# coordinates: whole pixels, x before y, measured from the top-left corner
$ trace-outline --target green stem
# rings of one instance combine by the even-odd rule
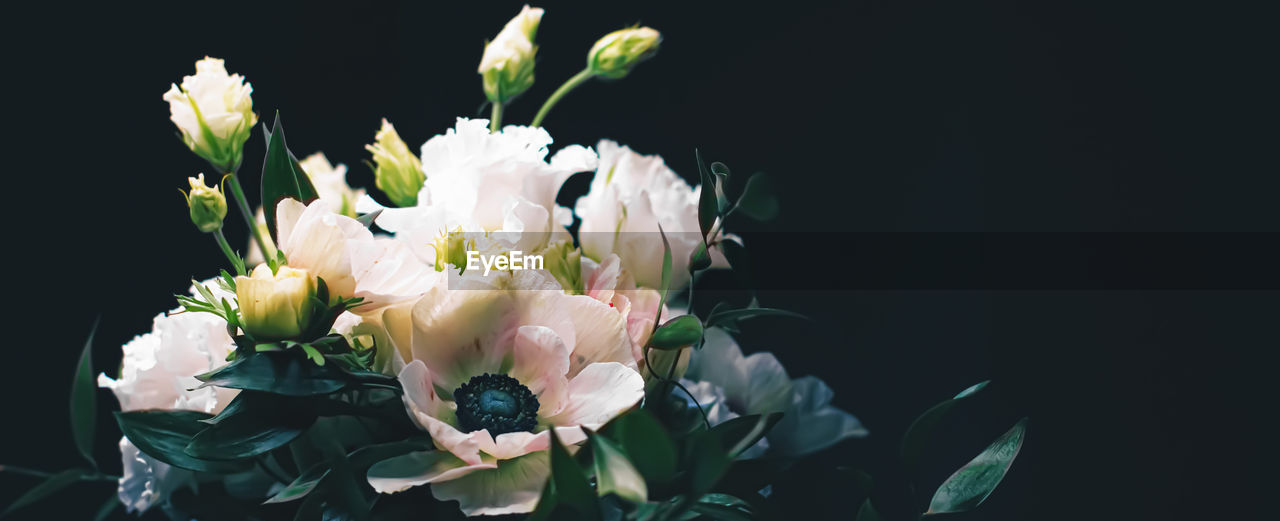
[[[594,76],[590,69],[585,69],[568,80],[555,91],[547,100],[540,109],[533,120],[530,126],[537,127],[541,126],[542,122],[553,107],[566,95],[575,88]]]
[[[503,115],[503,111],[504,107],[502,102],[492,102],[492,111],[490,121],[490,133],[497,133],[501,128],[501,122]]]
[[[56,474],[55,473],[11,465],[0,465],[0,472],[10,472],[16,474],[40,478],[48,478]],[[116,481],[120,479],[120,476],[109,475],[99,472],[87,473],[81,475],[81,480],[92,481]]]
[[[229,177],[230,184],[233,196],[254,239],[257,243],[264,257],[270,265],[275,257],[275,252],[269,247],[263,238],[257,224],[255,216],[245,197],[243,190],[238,180],[238,176],[233,172]]]
[[[237,275],[246,275],[245,268],[243,259],[232,249],[220,227],[213,234],[216,241],[222,250],[224,254],[232,264],[236,271]]]

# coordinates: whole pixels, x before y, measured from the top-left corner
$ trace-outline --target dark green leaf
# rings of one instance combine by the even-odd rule
[[[640,503],[647,500],[647,487],[643,477],[631,463],[621,448],[608,439],[588,430],[587,434],[592,447],[593,463],[596,479],[598,496],[603,497],[611,493],[634,503]]]
[[[316,488],[329,472],[328,466],[324,464],[318,464],[312,466],[296,478],[293,482],[264,502],[264,504],[282,503],[302,498]]]
[[[598,520],[602,517],[596,498],[586,477],[579,466],[561,443],[554,429],[550,429],[551,437],[551,477],[549,482],[554,484],[556,501],[576,511],[583,519]]]
[[[329,424],[317,424],[317,432],[309,437],[324,454],[330,465],[335,493],[327,506],[327,510],[332,510],[332,516],[327,511],[325,519],[339,519],[360,521],[367,520],[370,516],[371,506],[364,494],[369,487],[363,476],[357,476],[354,468],[337,436],[336,432]]]
[[[69,469],[50,476],[44,481],[21,496],[16,500],[0,514],[0,518],[6,517],[13,512],[47,497],[81,480],[85,472],[80,469]]]
[[[968,511],[980,505],[995,489],[1003,479],[1023,445],[1027,418],[1023,418],[1008,431],[997,439],[975,458],[952,474],[935,492],[932,498],[926,515]]]
[[[677,349],[692,345],[700,339],[703,331],[701,321],[692,315],[682,315],[669,320],[657,329],[650,339],[649,346],[653,348],[662,350]]]
[[[103,521],[109,517],[112,512],[113,512],[122,505],[116,493],[113,491],[106,501],[100,506],[93,519],[93,521]]]
[[[732,459],[721,440],[721,436],[708,430],[700,433],[694,437],[688,448],[690,452],[690,479],[691,493],[696,496],[709,492],[716,484],[732,464]]]
[[[641,409],[630,412],[614,421],[608,433],[621,445],[639,472],[649,480],[656,482],[665,482],[671,480],[676,472],[677,458],[675,446],[660,423],[647,411]]]
[[[704,494],[697,502],[690,506],[691,511],[712,519],[728,521],[750,521],[752,517],[750,504],[739,498],[730,495],[718,493]]]
[[[870,498],[867,498],[862,504],[858,510],[855,521],[883,521],[883,518],[874,507]]]
[[[757,173],[749,178],[743,192],[739,198],[737,205],[737,210],[756,220],[763,221],[770,220],[777,216],[779,209],[778,201],[774,195],[770,181],[765,174]]]
[[[700,230],[705,242],[709,233],[719,214],[715,190],[715,180],[705,167],[699,151],[695,150],[695,154],[699,172],[701,186],[699,199],[698,214]]]
[[[698,271],[705,270],[711,266],[712,261],[708,253],[705,243],[698,243],[695,249],[690,255],[689,268],[689,273],[694,273]]]
[[[361,215],[357,217],[357,221],[364,225],[367,228],[371,227],[378,216],[382,213],[383,209],[380,208],[372,212]]]
[[[768,432],[782,417],[784,413],[775,412],[771,413],[747,415],[731,419],[717,425],[710,430],[711,434],[719,436],[722,447],[726,448],[731,459],[735,458],[748,449],[765,436]]]
[[[92,453],[96,422],[96,388],[92,362],[92,345],[97,326],[96,319],[81,353],[71,387],[70,413],[73,439],[79,452],[90,464],[96,468]]]
[[[239,389],[260,391],[290,396],[307,396],[327,394],[341,390],[354,381],[352,375],[333,365],[318,366],[307,359],[300,351],[289,350],[276,352],[259,352],[240,357],[233,362],[212,372],[195,376],[207,386],[216,386]]]
[[[770,308],[751,307],[738,309],[731,309],[726,306],[720,306],[713,310],[706,320],[705,328],[718,327],[733,332],[738,331],[740,322],[754,318],[769,316],[779,316],[809,320],[803,315],[785,310]]]
[[[967,388],[951,399],[946,400],[932,407],[915,419],[903,435],[901,447],[901,454],[904,464],[909,471],[913,471],[919,465],[919,461],[923,457],[933,435],[937,428],[959,402],[973,396],[987,385],[989,381],[984,381]]]
[[[296,160],[288,150],[278,111],[271,131],[267,131],[263,126],[267,141],[267,151],[263,166],[261,187],[262,205],[272,238],[277,241],[276,211],[279,201],[288,198],[295,199],[307,204],[318,197],[315,188]]]
[[[169,411],[152,410],[144,411],[116,412],[115,417],[124,435],[142,452],[162,462],[178,467],[194,471],[227,474],[246,470],[252,466],[250,462],[234,462],[212,461],[193,457],[186,453],[185,449],[195,435],[207,427],[202,421],[211,418],[209,414],[193,411]]]
[[[258,392],[246,391],[240,393],[212,425],[195,435],[184,450],[193,457],[210,460],[236,460],[248,458],[271,451],[292,441],[315,422],[316,416],[303,399]]]

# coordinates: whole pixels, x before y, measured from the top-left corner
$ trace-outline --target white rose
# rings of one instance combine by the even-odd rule
[[[243,145],[257,121],[257,116],[252,109],[252,88],[239,74],[229,75],[221,59],[207,57],[196,63],[196,75],[184,77],[181,86],[172,85],[162,98],[170,104],[171,119],[181,132],[183,140],[191,150],[225,172],[233,171],[241,162]]]

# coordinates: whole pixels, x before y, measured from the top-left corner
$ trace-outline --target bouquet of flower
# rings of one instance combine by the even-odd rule
[[[817,377],[792,378],[771,353],[744,354],[733,338],[741,322],[768,315],[804,318],[757,304],[718,304],[702,317],[693,314],[694,280],[706,270],[745,268],[744,244],[724,228],[731,214],[766,221],[779,210],[760,174],[731,195],[728,167],[697,161],[698,186],[690,186],[658,158],[610,141],[551,149],[552,138],[542,123],[564,95],[594,78],[619,79],[657,51],[661,36],[649,27],[633,27],[607,34],[590,49],[586,68],[554,92],[528,126],[502,125],[503,109],[533,84],[537,28],[544,11],[526,6],[485,48],[478,71],[493,114],[489,120],[464,118],[413,153],[386,119],[368,149],[381,201],[347,185],[345,165],[332,165],[321,152],[299,160],[289,148],[279,114],[263,131],[267,145],[260,175],[261,205],[248,202],[241,184],[244,144],[257,124],[249,84],[214,57],[196,62],[196,72],[163,94],[184,144],[214,169],[191,179],[186,198],[194,226],[218,242],[227,268],[177,297],[177,308],[155,317],[153,329],[123,346],[124,362],[116,376],[98,375],[96,384],[116,394],[123,475],[104,475],[92,457],[94,381],[87,343],[74,383],[72,412],[75,441],[92,468],[56,473],[9,508],[20,508],[78,480],[118,481],[118,497],[104,505],[102,517],[121,504],[131,513],[159,509],[176,519],[419,519],[526,513],[535,519],[748,519],[765,511],[772,477],[798,459],[868,432],[854,416],[831,405],[832,391]],[[961,512],[979,504],[998,483],[1022,444],[1022,422],[937,488],[926,513]],[[923,415],[902,445],[909,457],[953,405],[980,390],[981,383]],[[222,234],[231,198],[253,238],[243,257]],[[561,185],[577,172],[594,172],[589,191],[570,209],[556,204]],[[868,500],[858,509],[858,519],[880,518]]]

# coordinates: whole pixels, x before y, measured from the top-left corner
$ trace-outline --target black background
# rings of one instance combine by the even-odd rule
[[[1274,278],[1276,235],[1222,233],[1276,231],[1280,168],[1263,153],[1276,144],[1274,113],[1262,102],[1276,54],[1260,16],[1227,8],[1151,3],[879,2],[838,3],[544,4],[536,86],[507,110],[507,123],[526,123],[549,93],[578,69],[596,37],[637,21],[664,31],[663,51],[621,82],[593,82],[573,93],[545,122],[560,146],[608,137],[663,157],[687,179],[695,179],[693,148],[732,167],[738,183],[755,170],[772,174],[784,211],[775,224],[732,223],[747,236],[765,304],[806,313],[814,322],[761,321],[745,330],[745,349],[775,351],[794,375],[819,374],[836,390],[836,403],[860,417],[873,435],[826,452],[819,461],[867,469],[891,487],[897,438],[917,413],[977,381],[994,379],[986,405],[955,425],[925,478],[935,484],[1022,415],[1033,418],[1026,448],[1002,487],[969,519],[1231,517],[1262,501],[1262,456],[1249,447],[1275,404],[1254,406],[1272,379],[1268,359],[1277,346]],[[209,277],[222,261],[213,241],[193,230],[177,188],[206,167],[177,141],[161,94],[208,53],[253,83],[255,109],[266,121],[278,109],[299,156],[318,150],[349,166],[351,185],[372,187],[372,173],[360,163],[382,117],[390,118],[412,149],[462,116],[484,116],[476,66],[483,47],[520,4],[183,2],[150,5],[41,3],[5,7],[6,106],[7,293],[0,462],[55,470],[77,464],[65,413],[70,372],[93,318],[101,316],[94,361],[100,371],[117,365],[120,345],[145,330],[192,276]],[[1000,244],[993,252],[1017,252],[1026,237],[1056,246],[1023,262],[982,254],[957,275],[947,249],[892,263],[894,239],[877,233],[885,258],[859,245],[870,236],[847,232],[1011,232],[1031,235],[945,235],[949,249],[977,237]],[[851,519],[856,502],[838,475],[816,470],[798,473],[777,491],[779,502],[815,518]],[[97,483],[28,509],[14,519],[86,518],[111,491]],[[115,427],[103,416],[97,448],[107,471],[118,470]],[[1126,286],[1126,277],[1090,277],[1115,265],[1160,273],[1159,282]],[[0,473],[0,505],[33,484],[30,478]],[[1144,232],[1214,232],[1158,236],[1181,246],[1162,251],[1123,245],[1151,238]],[[254,184],[264,146],[256,134],[247,147],[244,174]],[[1046,232],[1136,232],[1101,241]],[[864,269],[841,268],[832,260],[856,251]],[[568,182],[563,203],[585,190],[585,176]],[[979,281],[1012,272],[1018,282],[988,287]],[[1078,259],[1094,268],[1060,278]],[[243,228],[228,227],[233,243],[245,244]]]

